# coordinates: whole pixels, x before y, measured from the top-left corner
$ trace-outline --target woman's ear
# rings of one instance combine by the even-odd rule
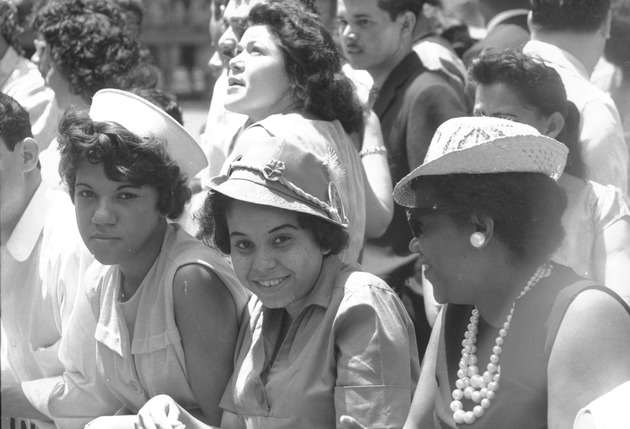
[[[564,117],[559,112],[555,112],[550,115],[548,119],[547,128],[544,134],[549,137],[556,138],[560,133],[564,127],[565,121]]]
[[[470,223],[474,230],[474,231],[471,235],[471,245],[476,248],[482,248],[488,245],[493,236],[494,226],[494,221],[492,217],[485,215],[472,214],[470,217]]]

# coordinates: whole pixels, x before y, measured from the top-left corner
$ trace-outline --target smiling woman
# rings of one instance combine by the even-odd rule
[[[334,157],[323,158],[281,138],[274,137],[259,141],[230,165],[225,174],[214,178],[201,215],[204,238],[230,256],[239,279],[254,295],[249,303],[247,317],[242,327],[234,372],[221,401],[224,410],[222,428],[262,428],[329,428],[337,426],[341,414],[351,415],[369,427],[401,427],[409,407],[418,372],[418,358],[413,325],[397,295],[380,279],[363,271],[357,264],[345,265],[337,255],[348,242],[347,221],[337,187],[340,167]],[[178,421],[189,427],[204,427],[170,398],[160,397],[149,402],[140,413],[140,421],[146,429],[166,420],[167,411],[171,422]],[[373,407],[379,397],[391,400],[388,412],[383,413]]]

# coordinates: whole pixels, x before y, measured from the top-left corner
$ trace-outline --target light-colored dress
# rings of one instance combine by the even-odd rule
[[[137,291],[137,312],[134,332],[129,332],[119,299],[121,274],[117,266],[92,265],[88,273],[88,298],[97,321],[95,336],[97,343],[97,360],[100,373],[110,389],[128,410],[136,413],[152,396],[166,393],[187,409],[199,408],[187,375],[184,352],[179,332],[175,323],[173,292],[173,280],[178,268],[188,264],[199,264],[211,270],[221,279],[232,295],[240,323],[249,295],[236,278],[231,266],[223,256],[183,231],[179,225],[169,224],[163,242],[161,252]]]
[[[396,294],[379,278],[361,271],[357,264],[344,265],[337,256],[328,256],[324,260],[319,278],[309,294],[285,308],[291,318],[290,326],[274,361],[269,362],[279,339],[284,309],[267,309],[254,295],[248,306],[249,313],[241,328],[240,338],[241,346],[235,362],[235,369],[220,406],[244,419],[247,429],[275,428],[335,428],[341,415],[351,415],[368,428],[403,427],[420,372],[413,324]]]
[[[339,186],[341,196],[346,215],[349,221],[349,227],[350,241],[348,247],[340,256],[344,262],[354,262],[358,261],[365,238],[366,216],[366,205],[365,186],[363,168],[359,155],[350,138],[338,120],[328,121],[309,119],[298,113],[272,115],[250,126],[253,127],[263,127],[270,135],[281,137],[299,145],[322,157],[329,156],[331,149],[336,153],[341,164],[345,170],[345,176]],[[229,165],[229,161],[241,154],[237,141],[236,146],[225,165]]]

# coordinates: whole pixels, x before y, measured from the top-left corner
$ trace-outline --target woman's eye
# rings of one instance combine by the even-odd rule
[[[233,243],[233,245],[232,246],[240,250],[247,250],[251,248],[252,246],[252,244],[250,242],[246,241],[240,241]]]
[[[279,245],[281,245],[285,243],[291,239],[291,236],[285,235],[281,235],[283,236],[279,236],[274,239],[274,244]]]
[[[80,190],[82,191],[77,191],[76,194],[77,195],[82,198],[89,198],[94,196],[95,194],[93,191],[89,190]]]
[[[123,193],[119,195],[119,198],[123,200],[128,200],[137,198],[137,195],[132,193]]]

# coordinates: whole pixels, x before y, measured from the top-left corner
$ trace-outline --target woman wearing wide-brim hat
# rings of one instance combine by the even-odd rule
[[[561,217],[566,204],[563,193],[555,181],[561,173],[566,160],[567,147],[526,125],[494,118],[458,118],[443,124],[435,135],[424,164],[413,171],[396,186],[393,198],[408,209],[410,226],[415,233],[409,248],[420,255],[426,277],[432,282],[437,300],[446,304],[436,324],[407,426],[413,427],[424,418],[438,422],[438,427],[522,428],[571,427],[577,411],[587,403],[630,377],[630,310],[621,298],[609,289],[581,279],[569,268],[549,262],[548,258],[562,241]]]
[[[533,127],[502,119],[478,117],[451,119],[437,129],[424,163],[399,182],[393,191],[396,202],[407,208],[409,223],[414,235],[409,249],[419,254],[426,278],[432,282],[437,301],[445,304],[434,327],[406,428],[570,428],[579,409],[594,399],[630,378],[630,309],[615,292],[579,277],[567,267],[549,262],[549,257],[562,240],[561,217],[567,201],[555,180],[563,172],[568,148],[553,139],[539,134]],[[358,426],[348,420],[348,428]]]
[[[248,318],[242,326],[234,372],[220,404],[224,411],[221,428],[330,428],[336,426],[341,415],[349,414],[368,427],[401,427],[406,417],[419,372],[417,349],[413,325],[399,298],[381,279],[362,271],[358,264],[345,264],[337,255],[348,243],[347,222],[337,186],[341,168],[334,154],[326,158],[311,153],[299,145],[277,137],[257,142],[242,156],[231,163],[225,174],[214,178],[202,214],[204,237],[230,256],[238,278],[253,294],[248,306]],[[152,401],[139,412],[142,427],[152,428],[182,423],[187,427],[203,427],[169,398],[162,396]],[[391,403],[386,413],[376,406],[386,397]]]

